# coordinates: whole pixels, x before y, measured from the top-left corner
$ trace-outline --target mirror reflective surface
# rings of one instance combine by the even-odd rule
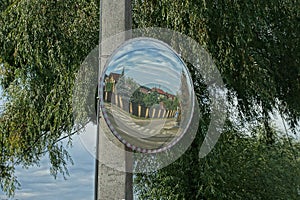
[[[159,152],[168,149],[179,141],[185,133],[191,121],[194,110],[194,94],[193,85],[187,67],[177,53],[171,49],[168,45],[158,40],[149,38],[137,38],[126,41],[120,48],[116,49],[107,62],[100,78],[100,106],[105,120],[112,133],[123,143],[132,149],[140,152],[151,153]]]

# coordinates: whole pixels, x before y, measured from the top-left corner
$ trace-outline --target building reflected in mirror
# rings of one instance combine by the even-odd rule
[[[141,150],[146,150],[166,148],[174,143],[176,139],[182,136],[192,114],[193,94],[192,82],[188,76],[188,72],[183,62],[175,53],[166,46],[156,41],[146,39],[144,40],[134,40],[120,48],[111,58],[108,62],[102,76],[102,93],[101,98],[107,122],[110,128],[115,135],[121,141],[134,149]]]

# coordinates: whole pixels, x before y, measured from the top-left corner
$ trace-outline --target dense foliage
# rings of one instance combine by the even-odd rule
[[[138,176],[136,181],[138,193],[142,199],[296,199],[299,188],[299,143],[291,138],[284,137],[273,128],[270,122],[270,114],[276,110],[289,122],[291,132],[297,133],[296,127],[300,114],[300,68],[299,64],[300,52],[300,16],[299,1],[293,0],[206,1],[202,0],[132,0],[134,27],[143,27],[158,26],[172,29],[190,36],[204,47],[212,56],[222,76],[228,90],[228,98],[232,109],[237,105],[240,118],[230,122],[232,118],[229,113],[227,125],[221,138],[213,152],[203,159],[198,158],[199,148],[209,124],[209,102],[204,100],[208,98],[206,86],[193,66],[189,66],[199,103],[202,116],[196,140],[185,154],[178,160],[166,168],[152,174]],[[65,137],[71,138],[74,133],[74,121],[72,106],[72,95],[76,73],[81,63],[88,54],[98,43],[99,1],[89,0],[68,0],[58,1],[36,0],[2,0],[0,4],[0,65],[1,81],[5,103],[0,115],[0,187],[9,195],[13,194],[17,181],[14,175],[15,166],[20,165],[26,167],[39,163],[40,158],[47,152],[52,165],[51,172],[55,176],[58,172],[67,173],[66,164],[71,159],[60,141]],[[246,133],[241,132],[247,123],[260,125]]]
[[[231,125],[227,125],[226,129],[222,135],[214,149],[209,155],[202,159],[197,158],[199,149],[197,144],[194,143],[192,148],[179,159],[170,165],[163,169],[146,175],[137,175],[135,189],[140,199],[223,199],[299,199],[299,194],[300,174],[299,143],[295,143],[291,146],[288,139],[283,137],[278,137],[275,142],[271,147],[262,139],[263,134],[258,126],[255,130],[254,136],[242,135],[240,131],[234,129]],[[295,157],[299,158],[296,161]],[[198,138],[197,142],[200,142]]]
[[[75,132],[73,128],[72,95],[75,75],[81,63],[90,51],[98,44],[98,24],[99,1],[75,1],[71,0],[61,1],[33,0],[16,0],[14,1],[1,1],[0,26],[0,43],[1,83],[5,104],[0,116],[0,154],[0,187],[9,195],[13,194],[17,181],[14,175],[15,166],[20,165],[26,167],[39,163],[40,158],[47,152],[51,163],[51,174],[55,175],[59,172],[64,174],[68,172],[66,166],[67,162],[72,161],[67,151],[59,141],[66,137],[71,141],[71,135]]]
[[[259,114],[268,119],[267,115],[275,109],[279,109],[283,113],[290,119],[290,124],[293,128],[299,119],[300,111],[300,107],[297,101],[300,96],[300,83],[299,79],[300,69],[300,41],[299,36],[300,32],[299,17],[300,19],[299,2],[291,0],[245,1],[211,1],[189,0],[172,1],[166,0],[152,0],[148,1],[134,0],[134,23],[135,27],[149,27],[156,26],[168,28],[181,32],[191,37],[201,44],[212,56],[218,68],[221,72],[225,83],[230,92],[229,97],[237,97],[239,109],[245,117],[257,117]]]
[[[227,96],[229,101],[227,126],[216,147],[207,157],[199,160],[198,153],[209,123],[209,102],[202,100],[208,98],[206,87],[203,83],[201,77],[192,66],[189,66],[194,83],[202,115],[197,136],[189,150],[179,159],[168,167],[148,175],[138,175],[136,181],[136,191],[141,199],[299,199],[300,174],[299,167],[299,141],[289,137],[288,133],[300,134],[296,127],[299,121],[300,109],[298,100],[300,93],[300,39],[300,8],[299,1],[288,0],[246,1],[216,1],[182,0],[177,1],[163,0],[152,0],[146,1],[134,0],[134,26],[140,27],[158,26],[173,29],[191,37],[202,45],[212,56],[216,65],[221,73],[228,92]],[[288,122],[290,129],[283,134],[273,127],[271,117],[276,110]],[[232,116],[239,112],[238,118]]]

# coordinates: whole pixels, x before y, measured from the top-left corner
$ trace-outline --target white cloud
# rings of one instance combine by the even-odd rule
[[[61,175],[56,179],[51,176],[49,170],[49,163],[47,158],[42,159],[40,167],[32,167],[27,170],[22,168],[18,167],[16,173],[22,185],[22,190],[17,190],[14,199],[27,200],[38,200],[42,199],[45,200],[62,199],[67,200],[88,200],[93,199],[94,191],[94,158],[90,154],[83,146],[76,135],[74,138],[73,148],[68,150],[71,154],[74,161],[74,165],[69,165],[68,168],[70,173],[70,177],[67,177],[65,181]],[[0,199],[7,199],[2,192],[0,194]]]

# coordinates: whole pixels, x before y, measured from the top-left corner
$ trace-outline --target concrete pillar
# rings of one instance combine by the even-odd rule
[[[149,112],[149,108],[146,108],[145,118],[148,118]]]
[[[118,106],[118,95],[117,94],[113,95],[115,96],[115,105]]]
[[[123,109],[123,105],[122,98],[123,97],[119,96],[119,105],[121,109]]]
[[[156,111],[154,107],[152,110],[152,118],[156,117],[155,116],[155,113]]]
[[[95,180],[95,200],[119,200],[124,199],[129,200],[133,200],[133,192],[132,173],[125,173],[125,171],[131,171],[133,162],[132,157],[123,151],[114,151],[111,142],[119,148],[126,150],[129,150],[112,135],[104,120],[101,111],[99,114],[97,146],[96,175]],[[101,43],[110,37],[126,30],[130,30],[132,26],[131,17],[131,0],[100,0],[100,30],[99,39]],[[106,61],[116,47],[123,43],[128,37],[125,35],[120,37],[109,44],[99,46],[99,57],[100,55],[99,64],[103,70]],[[108,166],[118,165],[123,169],[119,171]]]
[[[129,106],[129,111],[132,115],[132,103],[130,101]]]
[[[141,117],[141,105],[138,105],[138,117]]]
[[[171,115],[171,117],[174,117],[175,113],[175,110],[172,110]]]
[[[157,118],[160,118],[161,113],[161,109],[160,108],[158,114]]]
[[[108,92],[105,91],[105,101],[109,100],[107,99],[108,97]]]
[[[162,118],[164,118],[166,117],[166,111],[165,108],[162,116]]]

